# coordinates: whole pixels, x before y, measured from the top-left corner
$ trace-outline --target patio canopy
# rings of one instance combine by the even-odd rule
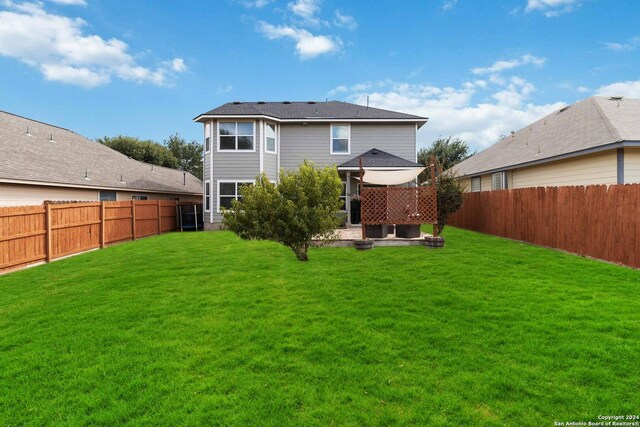
[[[424,167],[416,167],[393,170],[372,170],[365,167],[363,178],[364,183],[379,185],[398,185],[407,183],[415,180],[420,173],[426,168]]]

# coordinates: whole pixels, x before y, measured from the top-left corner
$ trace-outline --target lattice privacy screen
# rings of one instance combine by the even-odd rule
[[[437,224],[437,202],[435,188],[427,186],[418,187],[377,187],[371,188],[363,187],[361,195],[361,210],[362,224],[367,225],[390,224]]]

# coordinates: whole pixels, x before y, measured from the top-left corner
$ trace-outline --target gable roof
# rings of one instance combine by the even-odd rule
[[[0,111],[0,181],[25,182],[88,188],[104,188],[121,190],[183,194],[202,194],[202,181],[189,173],[184,176],[182,171],[148,164],[130,158],[97,142],[88,139],[69,130],[5,112]]]
[[[423,167],[425,166],[394,155],[375,148],[366,152],[343,163],[338,166],[339,169],[350,168],[359,168],[359,160],[362,159],[364,169],[373,167],[380,168],[408,168]]]
[[[551,161],[602,150],[615,148],[619,146],[640,144],[640,100],[599,97],[591,97],[556,111],[505,138],[453,167],[452,170],[460,176],[475,175]]]
[[[427,122],[428,118],[392,111],[338,101],[317,102],[313,101],[305,102],[285,102],[233,102],[227,103],[196,117],[193,121],[200,121],[211,116],[216,117],[220,116],[239,117],[266,116],[280,121],[311,120],[319,121],[344,120],[373,121],[377,120],[392,121],[406,121],[419,123],[420,127]]]

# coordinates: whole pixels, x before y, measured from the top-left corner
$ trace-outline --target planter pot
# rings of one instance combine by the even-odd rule
[[[408,225],[396,225],[396,237],[403,238],[415,238],[420,237],[421,233],[419,224],[412,224]]]
[[[374,241],[372,240],[358,240],[354,241],[356,249],[361,250],[369,250],[373,248],[374,246]]]
[[[369,238],[385,238],[387,235],[387,225],[367,225],[366,228],[366,237]]]
[[[436,237],[431,236],[427,236],[426,238],[425,236],[425,244],[427,248],[441,248],[445,246],[445,240],[444,238],[440,236]]]

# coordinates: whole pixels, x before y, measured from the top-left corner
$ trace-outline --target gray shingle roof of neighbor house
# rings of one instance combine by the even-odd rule
[[[148,164],[130,158],[97,142],[88,139],[69,130],[5,112],[0,111],[0,181],[11,182],[24,182],[87,188],[97,188],[149,192],[158,192],[178,194],[202,194],[202,182],[188,172],[185,177],[182,171]]]
[[[359,160],[362,159],[363,163],[363,167],[400,168],[424,167],[424,165],[410,161],[378,149],[374,148],[339,165],[338,168],[359,168]]]
[[[267,116],[281,121],[294,120],[314,120],[318,121],[341,120],[358,120],[365,121],[369,120],[404,121],[416,122],[421,126],[427,122],[428,118],[414,115],[338,101],[315,102],[317,101],[297,102],[282,101],[284,102],[229,102],[196,117],[193,121],[199,121],[210,116],[228,116],[232,117],[245,116]]]
[[[452,171],[460,176],[467,176],[526,166],[623,146],[640,145],[640,100],[615,97],[610,98],[594,96],[558,110],[518,131],[453,167]]]

